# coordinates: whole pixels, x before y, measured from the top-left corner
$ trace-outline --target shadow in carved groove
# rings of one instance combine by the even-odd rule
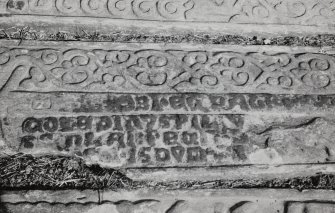
[[[182,200],[180,200],[176,201],[169,209],[167,209],[165,213],[178,213],[179,211],[178,209],[182,208],[184,205],[185,207],[186,201]]]
[[[4,192],[0,191],[0,213],[10,213],[6,206],[5,205],[2,201],[1,197],[3,193]]]
[[[134,213],[138,211],[138,209],[149,209],[156,204],[160,202],[161,201],[150,199],[146,199],[148,200],[141,200],[133,202],[126,200],[119,201],[115,203],[117,211],[120,213]]]
[[[335,203],[334,201],[320,200],[308,200],[304,201],[286,201],[284,205],[284,209],[283,213],[292,213],[290,212],[299,213],[311,213],[315,212],[330,213],[334,213],[335,207]]]

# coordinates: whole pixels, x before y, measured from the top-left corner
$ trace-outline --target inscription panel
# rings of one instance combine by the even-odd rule
[[[53,105],[52,110],[60,111],[58,113],[102,113],[137,114],[160,114],[166,112],[177,114],[250,114],[283,113],[287,113],[305,115],[312,113],[316,116],[324,116],[334,114],[335,106],[335,95],[292,95],[278,94],[274,95],[270,94],[245,94],[239,93],[231,94],[214,94],[184,93],[178,94],[174,93],[128,94],[118,94],[114,93],[100,94],[71,94],[65,93],[63,94],[53,95]],[[19,95],[20,98],[28,98],[26,102],[36,99],[35,95],[28,99],[29,94]],[[43,99],[45,108],[49,107],[49,100]],[[37,103],[33,101],[34,106],[31,108],[35,108]],[[20,111],[19,105],[16,112]]]
[[[131,94],[113,93],[76,93],[58,92],[46,93],[24,92],[11,92],[6,96],[2,97],[3,102],[0,102],[0,107],[5,113],[10,114],[39,115],[43,116],[56,114],[64,116],[83,115],[144,115],[148,114],[153,115],[165,114],[201,114],[213,115],[218,114],[277,115],[288,114],[298,116],[332,117],[335,110],[335,95],[296,95],[274,94],[245,94],[241,93],[219,94],[182,93],[178,94],[174,93],[135,93]]]
[[[22,124],[22,134],[20,148],[26,151],[30,149],[37,150],[45,146],[52,151],[52,146],[59,152],[68,152],[87,157],[100,157],[102,162],[124,165],[164,165],[207,164],[213,163],[218,164],[231,161],[232,153],[228,158],[227,153],[236,151],[236,155],[244,155],[242,144],[248,144],[248,141],[242,141],[242,138],[247,138],[239,130],[243,124],[243,117],[236,115],[217,115],[213,116],[205,115],[153,115],[105,116],[51,117],[45,117],[41,118],[31,117],[24,120]],[[244,156],[239,156],[241,158],[247,158]]]
[[[257,24],[261,23],[282,24],[315,25],[321,25],[334,24],[335,12],[334,13],[335,3],[331,0],[307,0],[303,1],[295,0],[211,0],[150,0],[146,1],[142,0],[104,0],[94,1],[86,0],[82,1],[78,0],[46,0],[42,1],[32,0],[1,0],[6,7],[6,13],[14,14],[37,15],[78,16],[99,17],[119,19],[158,20],[191,21],[206,22],[210,21],[214,22],[231,23],[252,23]]]
[[[151,167],[192,166],[250,164],[280,164],[305,163],[332,162],[335,151],[335,147],[331,140],[334,136],[335,125],[332,118],[322,118],[303,115],[277,115],[255,114],[251,115],[233,114],[141,114],[127,115],[108,113],[97,114],[89,113],[68,114],[62,116],[49,113],[38,113],[30,115],[16,114],[6,116],[2,121],[5,138],[11,148],[20,152],[35,154],[62,154],[79,156],[91,161],[114,167],[138,167],[147,166]]]

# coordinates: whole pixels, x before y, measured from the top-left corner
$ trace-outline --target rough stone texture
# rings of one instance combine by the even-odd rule
[[[21,189],[63,189],[101,189],[106,188],[114,190],[125,188],[131,188],[132,184],[132,181],[119,171],[112,169],[104,169],[97,165],[88,165],[79,158],[53,155],[34,156],[30,155],[16,154],[18,155],[5,156],[0,158],[0,189]],[[320,188],[316,186],[315,188]]]
[[[27,22],[25,26],[15,26],[8,24],[2,24],[2,28],[0,30],[0,39],[19,40],[61,41],[112,42],[125,42],[158,43],[184,43],[207,44],[249,45],[269,45],[292,46],[310,46],[314,47],[331,46],[335,45],[335,35],[331,34],[297,34],[283,35],[279,33],[273,34],[267,34],[245,33],[242,35],[232,31],[230,35],[228,31],[216,32],[194,32],[196,31],[154,33],[143,30],[143,31],[138,30],[108,31],[104,32],[101,28],[93,30],[86,25],[82,30],[80,26],[60,30],[49,25],[48,29],[37,26],[29,25]]]
[[[21,196],[17,196],[17,193],[3,192],[1,198],[3,201],[2,208],[3,212],[24,212],[28,213],[32,212],[37,213],[61,212],[104,213],[182,213],[198,213],[202,212],[215,213],[251,213],[255,212],[278,213],[310,213],[314,212],[333,213],[335,208],[334,199],[334,192],[328,191],[310,191],[298,192],[291,190],[224,190],[180,191],[155,191],[141,190],[132,192],[122,191],[117,193],[113,192],[103,191],[95,192],[82,192],[80,196],[77,192],[65,191],[61,197],[53,192],[44,192],[38,191],[38,203],[29,193],[19,192]],[[63,198],[69,199],[64,203]],[[99,200],[94,202],[98,198]]]

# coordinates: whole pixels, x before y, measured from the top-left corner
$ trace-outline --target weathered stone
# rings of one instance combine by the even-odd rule
[[[112,0],[105,0],[92,2],[87,0],[83,1],[76,0],[72,1],[56,0],[48,0],[43,2],[39,2],[19,0],[1,0],[2,4],[6,7],[2,9],[5,14],[39,15],[52,16],[56,15],[61,16],[70,16],[75,17],[80,16],[128,19],[191,21],[234,23],[253,23],[298,24],[310,25],[315,24],[321,25],[334,24],[334,5],[332,1],[328,0],[288,1],[289,0],[259,1],[235,1],[231,0],[227,1],[212,0],[208,2],[204,0],[185,0],[181,1],[171,0],[155,0],[147,1],[139,0],[135,1],[127,0],[120,1]]]
[[[261,0],[241,0],[237,1],[233,0],[226,1],[214,0],[152,0],[148,1],[140,0],[101,0],[93,1],[87,0],[83,1],[77,0],[46,0],[42,1],[14,0],[0,0],[0,33],[3,38],[12,39],[11,31],[18,33],[17,39],[23,39],[26,31],[31,31],[32,40],[77,40],[81,33],[95,41],[101,41],[100,35],[107,34],[121,33],[125,41],[137,41],[139,35],[143,34],[144,42],[153,42],[145,38],[152,36],[168,35],[167,41],[180,35],[182,42],[188,41],[188,35],[196,34],[193,40],[197,40],[198,33],[204,33],[210,37],[220,34],[226,34],[235,36],[247,35],[251,40],[255,36],[261,40],[265,37],[282,35],[287,36],[311,36],[319,34],[331,34],[335,33],[334,4],[331,0],[310,0],[306,1],[276,0],[267,1]],[[264,38],[264,42],[260,44],[275,44]],[[319,46],[323,42],[314,41]],[[113,35],[110,41],[115,41]],[[304,44],[309,42],[298,42]],[[250,41],[245,44],[253,43]]]
[[[83,204],[91,202],[92,203],[99,203],[99,192],[92,190],[85,190],[81,191],[77,190],[61,190],[57,191],[57,190],[52,191],[48,190],[44,191],[40,190],[33,190],[29,191],[0,191],[0,203],[37,203],[41,202],[48,203],[74,203]]]
[[[23,117],[6,117],[7,124],[3,126],[5,137],[12,148],[21,152],[38,154],[61,153],[81,156],[85,158],[100,162],[110,166],[168,166],[245,164],[276,164],[299,163],[312,163],[333,161],[334,146],[330,141],[333,136],[333,127],[332,121],[320,118],[285,116],[280,117],[276,116],[208,115],[196,115],[165,114],[161,115],[117,115],[107,116],[103,115],[95,116],[88,115],[55,117],[45,116]],[[19,129],[21,125],[21,130],[11,137],[13,129]]]
[[[97,163],[109,167],[126,169],[130,175],[140,179],[147,176],[144,170],[139,176],[131,169],[138,168],[153,168],[154,177],[160,177],[154,171],[158,168],[224,166],[264,165],[267,170],[255,170],[255,174],[266,173],[278,174],[268,166],[273,165],[290,165],[298,171],[303,171],[310,164],[334,162],[334,146],[331,141],[334,136],[334,68],[335,62],[332,48],[324,48],[322,55],[319,48],[308,48],[215,46],[205,51],[202,45],[182,45],[130,44],[91,44],[83,49],[81,42],[64,43],[60,42],[44,42],[22,43],[19,48],[12,42],[3,42],[0,67],[1,91],[1,127],[3,153],[21,152],[35,155],[46,154],[62,154],[81,157],[91,163]],[[282,168],[279,173],[286,173]],[[218,176],[213,172],[213,178]]]
[[[91,213],[96,212],[107,213],[155,213],[185,213],[189,212],[196,213],[200,212],[217,213],[221,212],[238,213],[266,212],[267,213],[306,213],[319,212],[330,213],[334,212],[334,193],[330,191],[309,191],[299,192],[291,190],[229,190],[175,191],[154,191],[140,190],[142,191],[99,192],[99,202],[87,202],[83,203],[76,201],[69,200],[68,202],[49,202],[49,194],[42,191],[39,202],[31,202],[29,198],[17,198],[13,200],[7,201],[5,197],[10,196],[11,192],[4,192],[1,197],[4,201],[1,208],[5,212],[12,212],[14,213],[23,211],[28,213],[32,212],[37,213],[41,212],[45,213],[54,212],[76,212]],[[20,192],[24,195],[26,193]]]
[[[335,212],[334,191],[313,190],[307,191],[302,189],[335,189],[335,147],[333,140],[335,133],[335,51],[333,38],[335,34],[335,1],[331,0],[93,0],[0,0],[0,39],[12,39],[0,41],[0,151],[1,187],[12,189],[58,189],[100,189],[79,191],[0,191],[0,213],[18,212],[35,213],[63,212],[86,213],[195,213],[199,212],[228,213],[249,213],[253,212],[290,213]],[[251,45],[280,45],[276,40],[281,37],[297,40],[284,46],[255,46]],[[87,41],[113,41],[114,43],[72,42],[83,38]],[[287,47],[293,44],[313,47]],[[247,44],[248,46],[225,45],[221,44]],[[28,42],[23,39],[44,40]],[[293,188],[301,191],[282,189]]]
[[[90,1],[82,1],[76,0],[70,1],[58,0],[36,1],[14,0],[2,0],[0,4],[4,6],[0,11],[5,14],[33,15],[75,17],[85,17],[133,20],[153,20],[155,21],[164,20],[194,22],[211,22],[236,23],[275,24],[319,25],[334,24],[334,3],[330,0],[323,0],[293,1],[284,0],[262,1],[237,1],[231,0],[227,1],[213,0],[209,1],[201,0],[185,0],[181,1],[171,0],[153,0],[147,1],[139,0],[135,1],[127,0],[118,1],[114,0]]]
[[[143,92],[147,93],[162,92],[176,93],[181,92],[232,93],[262,93],[285,94],[333,94],[335,90],[333,73],[334,65],[333,48],[306,48],[270,47],[250,46],[246,47],[234,46],[208,46],[209,50],[204,50],[207,46],[199,45],[177,45],[139,44],[135,45],[99,43],[83,48],[81,43],[69,43],[30,42],[17,48],[17,43],[2,41],[1,56],[1,66],[2,70],[0,88],[4,90],[13,89],[21,91],[52,92],[58,91],[87,92]]]

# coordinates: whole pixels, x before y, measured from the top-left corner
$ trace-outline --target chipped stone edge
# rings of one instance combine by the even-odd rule
[[[183,181],[193,181],[191,180],[201,181],[230,180],[239,180],[243,179],[245,180],[260,179],[265,180],[304,177],[312,176],[318,174],[335,174],[335,164],[331,163],[327,163],[323,164],[306,164],[284,165],[236,165],[224,166],[202,167],[196,167],[184,168],[180,167],[162,168],[135,168],[119,169],[123,174],[134,181],[174,181],[178,180]]]
[[[0,21],[0,30],[9,29],[13,27],[18,27],[27,26],[41,32],[49,31],[53,32],[58,31],[62,31],[75,32],[83,30],[88,33],[97,31],[102,33],[105,32],[122,31],[145,32],[151,34],[171,34],[193,32],[201,32],[213,34],[222,33],[226,34],[251,35],[296,35],[335,34],[335,26],[330,25],[320,26],[283,25],[273,24],[267,24],[265,28],[263,24],[244,24],[222,23],[185,22],[167,21],[129,20],[101,18],[79,17],[40,16],[36,15],[14,15],[4,15]]]
[[[1,191],[0,199],[1,203],[20,204],[28,203],[29,204],[44,203],[57,204],[81,204],[92,203],[113,202],[117,202],[121,200],[130,200],[135,201],[139,199],[143,200],[155,198],[156,199],[169,199],[177,197],[181,198],[186,197],[198,199],[205,197],[209,198],[212,197],[219,197],[231,199],[248,199],[253,200],[264,199],[293,200],[297,201],[314,200],[332,200],[335,196],[335,191],[331,190],[306,190],[300,191],[292,189],[212,189],[190,190],[153,190],[142,189],[138,190],[121,190],[116,192],[109,190],[87,190],[83,191],[73,190],[59,190],[61,191],[43,190],[17,191]]]
[[[331,55],[335,54],[335,47],[331,46],[314,47],[304,46],[279,46],[273,45],[269,46],[263,45],[246,45],[220,44],[200,44],[178,43],[171,43],[167,44],[159,43],[139,43],[117,42],[97,42],[75,41],[53,41],[21,40],[0,40],[0,45],[5,47],[12,48],[37,48],[41,47],[46,48],[51,47],[58,48],[78,48],[85,49],[89,50],[98,48],[109,49],[113,48],[118,49],[126,48],[131,50],[135,50],[140,48],[145,49],[161,49],[165,50],[178,49],[182,49],[185,51],[193,51],[195,50],[200,51],[211,50],[211,52],[227,50],[232,51],[255,51],[259,52],[270,51],[285,51],[294,53],[304,51],[304,52],[319,53]],[[87,46],[83,46],[83,44],[90,44]]]
[[[80,203],[84,204],[85,203],[92,202],[96,203],[99,202],[99,192],[96,190],[28,190],[24,191],[20,190],[14,191],[0,191],[0,203],[36,203],[40,202],[55,203]]]

